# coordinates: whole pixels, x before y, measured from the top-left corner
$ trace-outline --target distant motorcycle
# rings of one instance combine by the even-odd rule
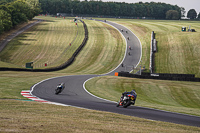
[[[59,84],[55,90],[55,94],[57,95],[63,91],[65,87],[65,85],[66,84],[62,83],[60,84]]]
[[[122,95],[119,102],[117,103],[116,107],[123,106],[125,108],[126,108],[132,104],[133,105],[134,105],[137,97],[137,94],[135,90],[130,91],[132,92],[126,92],[122,93]]]

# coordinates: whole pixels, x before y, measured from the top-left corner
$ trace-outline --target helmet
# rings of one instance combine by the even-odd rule
[[[131,93],[136,94],[136,92],[134,88],[131,92]]]
[[[130,92],[135,92],[135,89],[134,89]]]

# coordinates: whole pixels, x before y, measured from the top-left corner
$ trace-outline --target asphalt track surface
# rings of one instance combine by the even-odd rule
[[[122,26],[115,23],[109,22],[107,21],[106,23],[111,25],[120,31],[127,41],[127,44],[125,56],[123,60],[119,66],[114,70],[109,73],[102,75],[77,75],[71,76],[57,77],[45,80],[38,83],[34,85],[31,89],[31,94],[40,98],[51,102],[60,103],[71,106],[95,110],[111,112],[116,113],[143,118],[153,120],[169,122],[178,124],[182,124],[192,126],[196,126],[200,127],[200,117],[170,112],[153,109],[135,106],[131,106],[127,108],[116,107],[116,102],[110,101],[96,97],[89,93],[85,89],[84,85],[86,81],[92,78],[100,76],[110,75],[114,75],[115,72],[124,71],[131,71],[133,67],[131,66],[137,66],[140,61],[142,53],[141,52],[141,45],[139,39],[128,29]],[[62,82],[64,82],[66,87],[61,94],[55,96],[55,89],[57,85]],[[121,66],[122,62],[126,67]],[[131,50],[129,50],[129,46],[131,46]],[[120,30],[123,29],[123,32]],[[129,37],[129,40],[126,38]],[[127,53],[130,52],[130,55]],[[128,33],[125,32],[128,31]]]

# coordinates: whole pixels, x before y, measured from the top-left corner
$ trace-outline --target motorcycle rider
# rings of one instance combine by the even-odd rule
[[[134,95],[135,99],[134,98],[134,103],[135,105],[135,100],[136,100],[137,94],[135,90],[134,88],[131,92],[124,91],[126,92],[122,93],[122,95],[120,99],[120,103],[118,104],[122,105],[124,101],[123,98],[124,100],[124,96],[126,96],[128,94]]]
[[[64,87],[64,83],[62,83],[58,85],[57,88],[57,89],[61,89],[60,90],[64,89],[65,85]]]

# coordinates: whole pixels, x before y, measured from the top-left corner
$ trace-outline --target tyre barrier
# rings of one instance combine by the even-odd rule
[[[70,58],[64,63],[56,67],[47,68],[43,69],[35,69],[19,68],[12,68],[4,67],[0,67],[0,71],[20,71],[35,72],[48,72],[61,70],[67,67],[72,64],[78,54],[86,44],[88,39],[88,31],[87,26],[84,21],[79,20],[83,23],[83,24],[85,32],[85,36],[83,41],[82,43],[77,49],[74,53],[71,58]]]
[[[159,73],[153,73],[155,74],[151,73],[153,74],[147,73],[143,73],[140,75],[132,74],[128,72],[119,72],[116,74],[114,75],[125,77],[135,78],[148,79],[164,80],[184,81],[196,82],[200,82],[200,78],[195,78],[195,75],[191,74],[175,74]]]

